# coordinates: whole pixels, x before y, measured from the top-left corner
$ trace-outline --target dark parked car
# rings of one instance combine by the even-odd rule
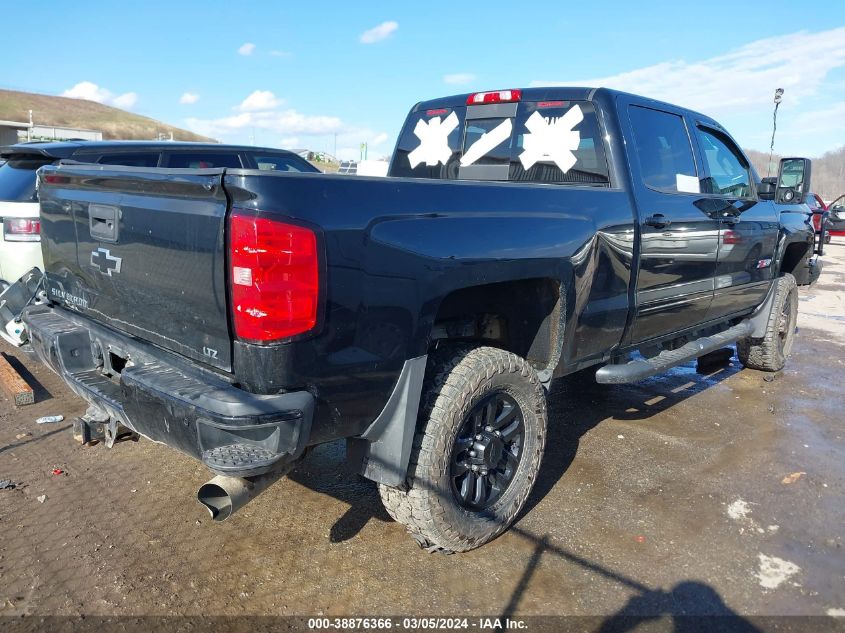
[[[546,389],[554,377],[593,367],[601,383],[627,383],[645,378],[735,342],[743,365],[768,372],[782,369],[794,343],[798,298],[793,272],[812,252],[815,238],[802,200],[809,187],[809,160],[785,159],[780,168],[797,179],[789,189],[762,183],[735,140],[712,118],[672,105],[606,89],[537,88],[453,96],[415,105],[402,129],[387,179],[263,171],[247,164],[185,171],[75,164],[43,167],[39,175],[47,303],[28,307],[23,316],[35,354],[92,406],[76,424],[78,437],[112,442],[123,433],[139,433],[198,458],[217,475],[197,492],[216,520],[224,519],[289,470],[310,446],[346,438],[348,459],[357,471],[376,482],[388,512],[426,549],[465,552],[500,535],[519,514],[536,480],[547,436]],[[27,282],[38,287],[37,270]]]
[[[834,200],[829,206],[828,226],[829,234],[837,236],[845,236],[845,194]]]
[[[139,167],[200,168],[242,168],[281,171],[308,172],[319,171],[309,163],[293,153],[284,150],[205,143],[167,142],[107,141],[101,142],[70,141],[66,142],[31,142],[10,146],[0,147],[0,217],[3,223],[3,240],[0,244],[0,284],[5,285],[16,280],[32,267],[43,268],[40,240],[40,228],[36,187],[36,170],[42,166],[56,163],[60,160],[71,160],[104,165],[122,165]]]

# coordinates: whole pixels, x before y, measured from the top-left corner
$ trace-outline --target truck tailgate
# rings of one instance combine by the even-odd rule
[[[224,230],[228,203],[222,184],[223,169],[195,170],[176,170],[78,165],[47,166],[38,173],[42,220],[42,246],[49,299],[101,323],[182,355],[223,370],[231,370],[231,341],[228,324]]]

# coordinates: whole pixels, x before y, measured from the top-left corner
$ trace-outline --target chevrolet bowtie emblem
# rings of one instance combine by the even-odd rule
[[[122,258],[118,257],[112,256],[109,249],[99,248],[91,252],[90,262],[93,267],[98,269],[103,274],[110,276],[114,273],[120,273],[121,269]]]

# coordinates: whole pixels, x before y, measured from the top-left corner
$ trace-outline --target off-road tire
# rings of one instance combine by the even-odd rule
[[[795,336],[798,305],[798,292],[795,278],[787,273],[778,279],[771,311],[768,318],[764,338],[746,338],[737,342],[738,358],[745,367],[771,372],[780,371],[785,366],[786,360],[790,355]]]
[[[427,551],[448,553],[469,551],[491,541],[507,529],[521,510],[537,478],[546,439],[547,416],[545,392],[533,368],[521,357],[500,349],[489,347],[451,347],[434,353],[429,362],[406,484],[401,489],[379,484],[380,496],[390,516],[404,525],[411,536]],[[461,505],[453,494],[450,476],[450,462],[456,437],[468,415],[475,405],[496,392],[502,392],[514,399],[521,409],[525,431],[521,457],[512,480],[497,501],[484,510],[474,511]]]

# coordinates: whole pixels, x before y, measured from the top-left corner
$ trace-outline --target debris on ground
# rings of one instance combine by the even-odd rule
[[[31,433],[25,432],[27,433],[20,433],[15,436],[16,440],[24,439],[25,438],[31,436]]]
[[[8,480],[0,480],[0,490],[7,490],[5,489],[11,490],[16,488],[16,484],[11,480],[6,479]]]
[[[55,476],[66,474],[61,468],[53,468],[52,470],[52,474]]]
[[[761,586],[767,589],[774,589],[781,585],[787,579],[801,571],[800,567],[793,563],[777,557],[765,555],[761,553],[758,554],[759,564],[759,568],[758,572],[754,574],[758,579]]]
[[[806,472],[795,472],[786,476],[782,480],[782,484],[790,484],[794,483],[799,480],[802,476],[806,475]]]
[[[37,419],[36,422],[38,424],[51,424],[61,422],[65,419],[63,415],[53,415],[51,416],[44,416]]]
[[[742,520],[747,518],[751,513],[751,509],[746,501],[739,499],[730,504],[727,509],[728,516],[735,520]]]
[[[46,495],[41,495],[37,497],[37,500],[41,503],[43,504],[47,499],[47,495],[45,494]]]

